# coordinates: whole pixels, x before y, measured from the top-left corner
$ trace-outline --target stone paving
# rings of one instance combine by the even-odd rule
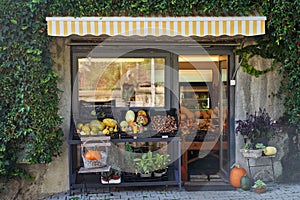
[[[188,199],[193,200],[250,200],[292,200],[300,200],[300,184],[274,184],[276,185],[269,186],[266,193],[261,194],[257,194],[252,191],[244,191],[240,189],[235,190],[231,191],[187,191],[183,188],[180,192],[177,188],[169,188],[166,190],[157,189],[141,188],[137,189],[129,188],[122,190],[107,192],[109,191],[95,192],[91,192],[87,195],[81,194],[75,194],[71,196],[67,193],[56,194],[42,199],[45,200],[117,200],[121,199],[128,200],[150,200],[154,199],[161,200],[184,200]]]

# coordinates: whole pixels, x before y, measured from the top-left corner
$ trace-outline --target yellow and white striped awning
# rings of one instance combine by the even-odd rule
[[[197,36],[201,37],[206,36],[220,36],[224,35],[233,36],[238,35],[251,36],[260,35],[265,33],[265,23],[266,17],[260,15],[257,11],[255,13],[249,16],[221,16],[217,17],[209,16],[167,17],[83,17],[79,18],[69,17],[47,17],[48,35],[53,36],[68,36],[73,34],[82,36],[87,35],[92,35],[96,36],[104,34],[111,36],[121,35],[126,36],[138,35],[139,36],[145,36],[149,35],[156,36],[160,36],[165,35],[170,36],[174,36],[178,35],[183,36]]]

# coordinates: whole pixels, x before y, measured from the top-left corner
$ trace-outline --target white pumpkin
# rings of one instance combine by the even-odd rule
[[[132,122],[135,120],[135,114],[132,110],[128,110],[126,113],[125,118],[126,122],[129,122],[127,123]]]

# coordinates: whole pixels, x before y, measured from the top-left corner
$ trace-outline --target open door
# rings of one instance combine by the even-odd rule
[[[200,56],[192,55],[179,56],[179,75],[181,119],[181,130],[183,146],[182,150],[183,154],[182,158],[183,168],[187,170],[186,186],[189,184],[201,184],[201,180],[206,185],[219,185],[222,181],[227,182],[229,170],[229,155],[228,118],[229,103],[228,90],[228,60],[229,56],[215,55]],[[221,185],[223,187],[226,185]]]
[[[219,76],[220,74],[219,81],[219,121],[220,119],[219,128],[220,126],[219,132],[220,136],[219,140],[220,148],[219,154],[220,158],[219,163],[220,161],[220,175],[225,179],[229,178],[228,177],[229,167],[229,146],[228,119],[229,114],[228,111],[228,78],[228,56],[220,56],[219,67]]]

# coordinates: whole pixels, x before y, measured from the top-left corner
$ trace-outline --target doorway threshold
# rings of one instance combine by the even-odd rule
[[[232,185],[223,179],[218,175],[209,175],[211,176],[203,175],[190,175],[190,180],[185,182],[184,185],[185,190],[188,191],[224,191],[237,190]]]

